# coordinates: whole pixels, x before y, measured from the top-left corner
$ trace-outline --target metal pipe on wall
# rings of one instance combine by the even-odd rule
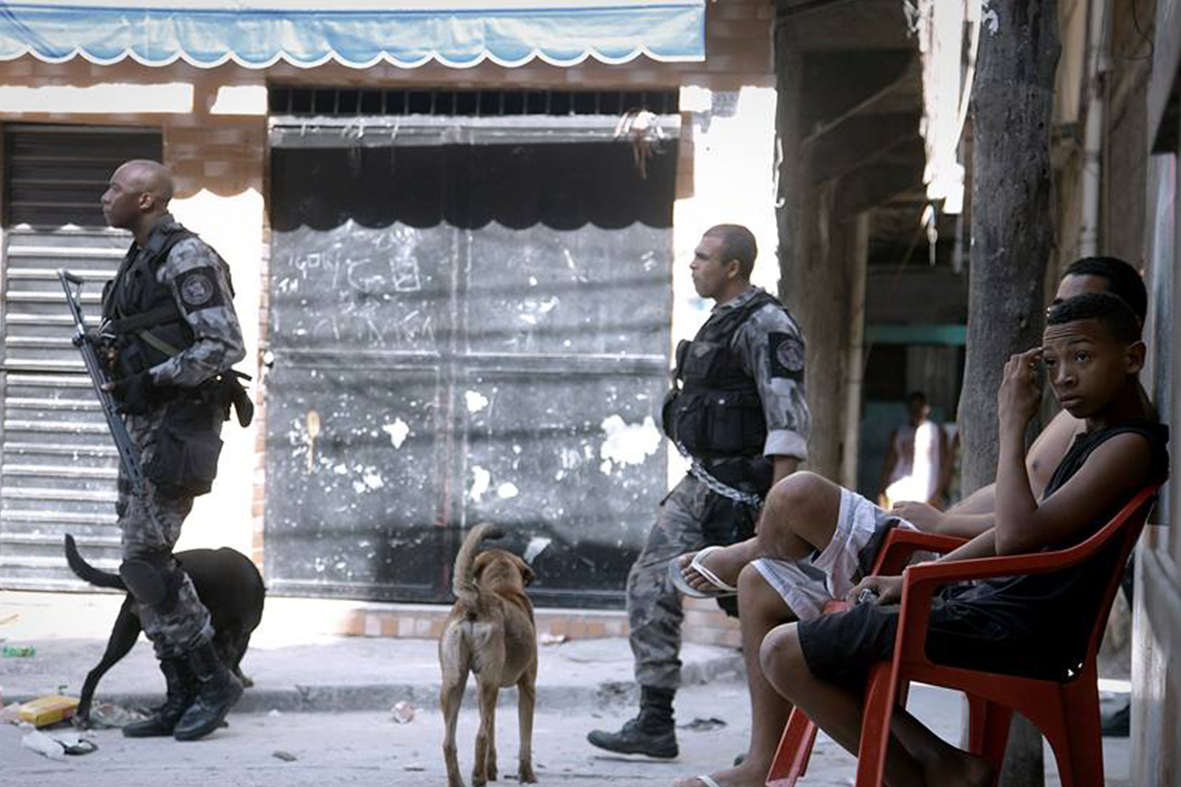
[[[1080,258],[1098,254],[1099,242],[1100,192],[1102,177],[1102,152],[1106,111],[1103,79],[1109,67],[1104,38],[1108,15],[1108,0],[1092,0],[1089,7],[1089,22],[1087,46],[1087,89],[1088,95],[1084,133],[1082,180],[1082,210],[1078,246]]]

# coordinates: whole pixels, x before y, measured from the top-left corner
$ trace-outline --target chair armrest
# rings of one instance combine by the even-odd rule
[[[1056,571],[1073,565],[1060,560],[1064,551],[1059,551],[1009,557],[994,557],[936,563],[928,563],[906,567],[904,574],[895,656],[912,661],[926,661],[925,646],[933,595],[941,587],[952,583],[1018,575],[1031,575]]]
[[[880,575],[896,575],[902,573],[908,561],[915,552],[922,551],[948,553],[967,541],[961,538],[899,528],[890,529],[876,559],[872,573]]]
[[[1039,574],[1071,567],[1078,561],[1062,559],[1066,550],[1008,556],[1002,556],[927,563],[907,567],[904,573],[907,583],[916,588],[930,586],[934,589],[951,582],[978,580],[1023,574]]]
[[[932,597],[937,589],[950,583],[1010,576],[1042,574],[1072,567],[1091,557],[1110,542],[1112,535],[1132,517],[1141,515],[1141,523],[1146,517],[1158,486],[1154,484],[1141,490],[1105,525],[1081,543],[1066,549],[1011,556],[1002,556],[922,564],[907,567],[903,573],[903,585],[895,657],[925,661],[925,644]]]
[[[875,561],[872,574],[894,576],[900,574],[913,554],[919,551],[948,552],[965,543],[965,539],[912,530],[892,528],[887,535]],[[840,612],[849,609],[851,605],[842,599],[834,599],[825,604],[824,613]]]

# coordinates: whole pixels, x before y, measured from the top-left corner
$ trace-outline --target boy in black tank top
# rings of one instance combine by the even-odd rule
[[[1070,546],[1088,538],[1145,485],[1163,480],[1167,472],[1167,433],[1140,394],[1138,375],[1146,355],[1138,320],[1122,300],[1105,292],[1075,297],[1051,309],[1041,347],[1011,357],[998,393],[1000,442],[994,527],[939,560],[943,561],[1028,553]],[[948,586],[933,605],[927,639],[929,656],[936,662],[1049,679],[1060,679],[1080,663],[1107,578],[1114,569],[1111,553],[1102,553],[1070,571]],[[866,577],[848,593],[851,603],[866,587],[877,591],[878,600],[852,607],[849,611],[776,627],[763,640],[760,659],[768,681],[843,746],[855,753],[860,735],[860,691],[869,667],[893,652],[902,577]],[[905,711],[896,708],[885,781],[896,787],[934,784],[969,787],[991,784],[992,765],[939,739]],[[1039,407],[1038,367],[1043,367],[1062,407],[1086,424],[1055,472],[1040,501],[1033,497],[1024,460],[1024,430]]]

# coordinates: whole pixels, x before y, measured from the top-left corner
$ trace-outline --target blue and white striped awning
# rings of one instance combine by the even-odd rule
[[[306,68],[334,60],[359,69],[385,61],[408,69],[434,60],[451,67],[471,67],[488,59],[503,66],[518,66],[537,58],[558,66],[578,65],[589,57],[609,64],[623,63],[644,55],[658,61],[699,61],[704,59],[704,0],[369,0],[145,0],[72,0],[63,3],[40,0],[0,1],[0,61],[30,54],[46,62],[61,62],[80,56],[93,63],[110,64],[129,58],[154,67],[182,60],[197,67],[213,67],[229,61],[260,69],[282,60]]]

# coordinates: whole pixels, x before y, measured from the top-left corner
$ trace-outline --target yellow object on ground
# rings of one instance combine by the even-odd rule
[[[79,699],[60,695],[49,695],[24,703],[19,707],[18,712],[20,719],[31,723],[36,727],[42,727],[68,719],[72,717],[79,703]]]

